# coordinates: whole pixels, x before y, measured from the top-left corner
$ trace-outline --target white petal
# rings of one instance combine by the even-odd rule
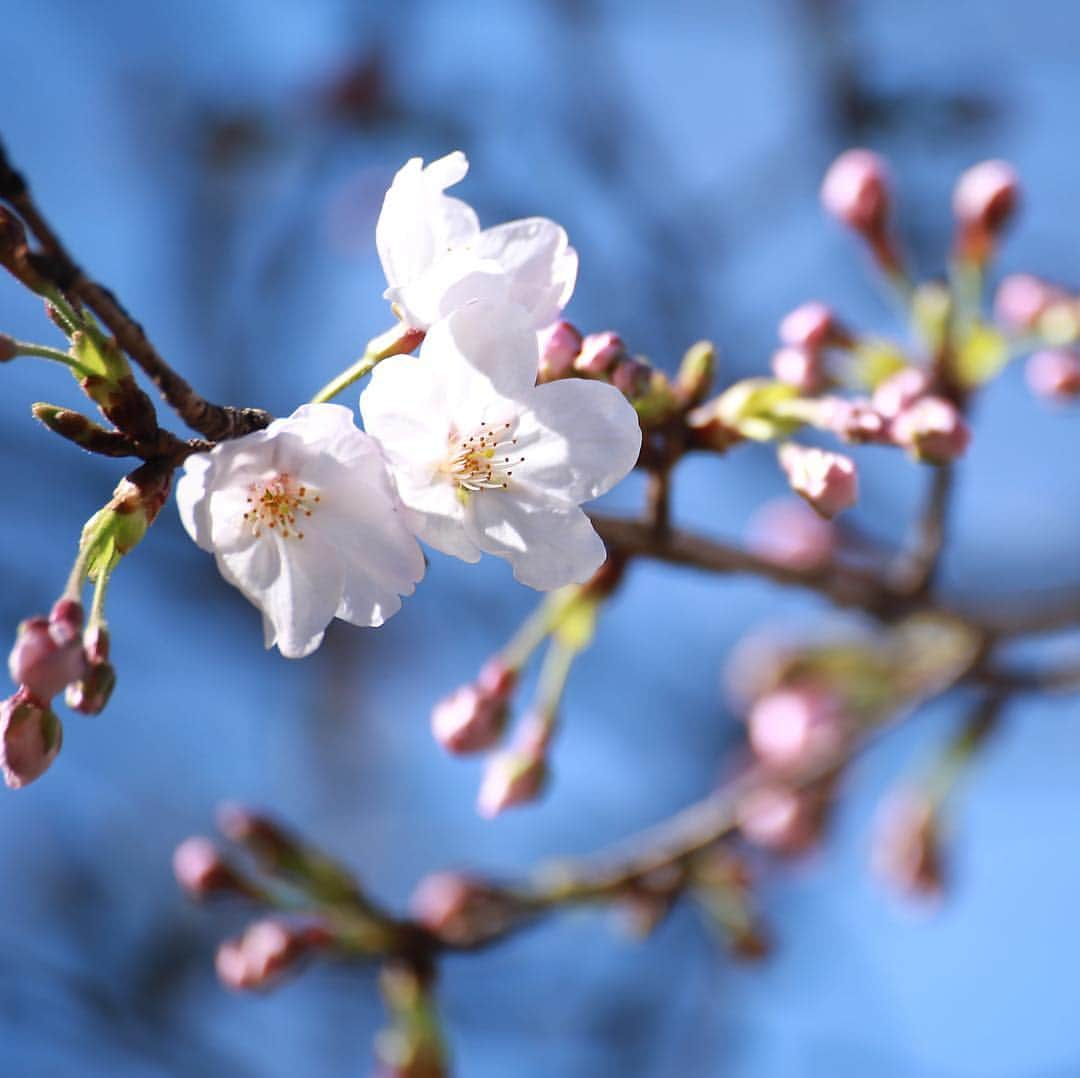
[[[389,286],[396,287],[416,279],[450,247],[465,243],[480,231],[475,212],[465,202],[443,195],[444,188],[462,177],[467,167],[463,154],[450,154],[423,169],[420,158],[413,158],[399,171],[385,197],[376,228],[376,245]]]
[[[466,527],[471,537],[485,552],[505,558],[511,563],[515,580],[539,590],[550,590],[572,583],[582,583],[589,579],[606,559],[606,548],[585,513],[577,507],[548,500],[522,483],[506,491],[482,491],[471,500],[466,517]]]
[[[510,302],[512,281],[496,261],[479,259],[473,252],[463,248],[446,251],[414,279],[386,290],[385,297],[398,307],[403,321],[413,327],[427,329],[444,317],[471,302],[480,301],[503,305]]]
[[[207,474],[212,466],[210,453],[200,453],[187,458],[184,467],[184,472],[176,486],[176,501],[182,524],[192,539],[204,550],[211,550],[209,535],[210,525],[206,494],[206,486]]]
[[[432,548],[470,563],[480,560],[481,551],[465,529],[466,507],[459,497],[456,485],[446,480],[442,479],[412,488],[398,484],[402,499],[409,510],[410,525],[417,536]]]
[[[561,226],[546,218],[535,217],[505,223],[483,231],[469,245],[478,257],[496,260],[512,280],[511,299],[527,312],[530,326],[538,330],[557,320],[572,296],[577,274],[578,260],[576,251],[568,245],[567,234]]]
[[[515,469],[515,475],[539,488],[575,503],[591,500],[610,489],[634,467],[640,451],[641,433],[637,414],[623,395],[610,384],[581,379],[566,379],[537,387],[527,399],[529,409],[522,417],[517,431],[525,461]]]

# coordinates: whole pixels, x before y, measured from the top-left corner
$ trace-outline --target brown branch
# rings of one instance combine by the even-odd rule
[[[908,551],[899,559],[899,563],[891,570],[890,577],[895,587],[913,596],[925,596],[929,593],[934,583],[946,537],[947,518],[953,488],[954,470],[950,463],[935,467],[930,483],[925,505],[916,522]]]
[[[234,438],[266,426],[272,417],[262,409],[233,407],[214,404],[200,397],[186,380],[170,367],[149,340],[143,328],[124,308],[110,290],[88,277],[73,258],[35,201],[23,176],[11,166],[0,142],[0,197],[17,212],[41,245],[41,254],[34,258],[36,268],[64,292],[83,301],[101,320],[115,338],[118,344],[153,381],[164,399],[188,426],[212,442]]]

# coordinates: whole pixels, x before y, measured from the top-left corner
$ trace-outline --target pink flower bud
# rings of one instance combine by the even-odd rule
[[[495,755],[488,761],[478,794],[477,810],[480,815],[490,820],[509,808],[536,800],[542,792],[548,776],[548,766],[543,753],[516,748]]]
[[[489,695],[476,685],[471,684],[460,687],[437,704],[432,713],[431,720],[432,732],[437,742],[446,750],[456,754],[475,752],[488,748],[498,741],[505,727],[507,716],[507,708],[505,700]]]
[[[316,951],[328,947],[333,938],[324,927],[316,923],[298,925],[274,918],[255,922],[249,926],[239,940],[226,941],[219,948],[215,964],[220,979],[226,987],[236,990],[266,989],[274,986],[287,974],[295,971],[303,961]]]
[[[1019,199],[1019,181],[1013,166],[1001,160],[990,160],[971,167],[961,175],[953,192],[953,210],[959,226],[957,247],[959,256],[981,262],[991,254],[995,242],[1014,211]]]
[[[82,677],[68,685],[65,694],[65,703],[73,710],[86,715],[96,715],[102,712],[110,699],[117,680],[115,670],[109,662],[99,662],[88,666]]]
[[[1074,352],[1064,349],[1046,349],[1033,354],[1026,363],[1025,376],[1030,389],[1038,396],[1049,400],[1060,401],[1070,400],[1080,395],[1080,357]]]
[[[869,401],[858,399],[854,400],[836,396],[821,397],[816,403],[815,425],[833,433],[844,441],[856,443],[878,442],[886,439],[887,427],[885,420],[871,405]]]
[[[77,600],[64,597],[58,600],[54,604],[49,616],[49,621],[55,641],[59,644],[64,644],[81,636],[84,617],[82,604]]]
[[[805,798],[785,787],[777,785],[760,787],[749,792],[736,806],[736,821],[740,831],[749,842],[781,854],[794,854],[804,851],[815,842],[819,834],[818,822]]]
[[[544,382],[567,376],[573,371],[574,361],[582,348],[582,336],[578,330],[567,321],[559,321],[539,332],[540,355],[539,368],[539,381]]]
[[[457,872],[439,872],[424,877],[417,886],[410,900],[410,911],[417,922],[438,938],[454,945],[461,946],[476,942],[501,931],[510,921],[515,909],[500,893],[482,881]]]
[[[884,231],[891,208],[890,183],[888,169],[883,159],[871,151],[864,149],[851,149],[841,154],[828,169],[821,188],[821,200],[826,212],[860,234],[878,236]]]
[[[579,373],[594,377],[601,377],[609,372],[617,360],[626,355],[626,348],[621,338],[613,332],[607,332],[587,335],[584,339],[579,353],[573,363],[574,369]]]
[[[633,357],[627,356],[616,361],[610,376],[613,385],[629,399],[633,400],[641,396],[648,390],[652,375],[652,368],[647,364]]]
[[[805,347],[793,346],[786,346],[773,353],[771,360],[771,368],[778,381],[797,387],[802,394],[811,395],[821,392],[824,382],[824,374],[821,354],[817,351]]]
[[[895,442],[909,451],[915,459],[941,465],[957,458],[966,451],[971,438],[970,429],[954,404],[940,397],[929,396],[921,399],[900,413],[891,424],[890,433]]]
[[[1034,328],[1042,315],[1050,306],[1067,298],[1062,290],[1037,277],[1027,274],[1014,274],[1006,277],[999,283],[994,300],[994,313],[999,322],[1011,328],[1022,330],[1030,330]]]
[[[845,456],[815,448],[809,448],[788,442],[780,448],[778,458],[793,490],[807,501],[819,514],[828,519],[855,503],[858,492],[857,474],[853,460]]]
[[[15,339],[6,334],[0,334],[0,362],[6,362],[20,356]]]
[[[830,345],[843,347],[851,343],[850,334],[840,326],[832,309],[823,303],[811,301],[801,305],[790,312],[782,320],[779,327],[779,338],[782,344],[794,348],[815,351]]]
[[[719,399],[714,399],[693,409],[685,416],[692,448],[722,453],[735,444],[743,440],[743,436],[722,419]]]
[[[823,568],[830,563],[835,548],[836,534],[833,525],[811,510],[802,502],[781,498],[768,503],[755,513],[750,522],[747,539],[748,548],[754,553],[776,564],[800,571],[811,571]]]
[[[903,792],[886,800],[878,811],[871,853],[871,867],[881,880],[905,894],[914,896],[935,897],[941,893],[943,886],[943,869],[937,821],[932,805],[927,799],[914,792]]]
[[[192,898],[201,899],[214,894],[233,893],[248,893],[249,887],[226,861],[216,846],[209,838],[195,836],[184,840],[174,851],[172,862],[175,878],[182,889]]]
[[[86,666],[81,639],[71,634],[69,621],[52,622],[40,616],[23,622],[19,627],[15,644],[9,656],[9,669],[12,679],[18,684],[24,686],[39,700],[48,701],[85,672]]]
[[[845,725],[842,713],[835,698],[812,685],[777,689],[762,696],[754,704],[747,719],[749,741],[756,755],[766,766],[781,769],[810,765],[817,761],[826,760],[837,752],[844,739]]]
[[[519,675],[517,670],[497,656],[488,660],[481,669],[476,684],[485,693],[508,702],[517,684]]]
[[[0,765],[6,785],[10,788],[17,789],[29,784],[45,772],[59,753],[62,742],[62,727],[56,715],[24,688],[0,704]]]
[[[925,372],[915,367],[906,367],[879,384],[873,393],[872,404],[875,411],[888,420],[892,420],[901,412],[926,394],[929,388],[929,378]]]

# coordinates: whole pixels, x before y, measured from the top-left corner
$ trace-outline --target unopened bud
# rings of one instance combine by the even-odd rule
[[[679,368],[675,383],[675,389],[684,405],[696,405],[705,399],[712,385],[716,368],[716,349],[711,341],[700,341],[691,346],[684,355]]]
[[[735,429],[723,418],[722,398],[717,398],[690,411],[686,416],[686,423],[690,438],[690,443],[693,448],[722,453],[735,444],[744,440],[744,436]]]
[[[417,922],[438,938],[453,945],[462,946],[496,935],[509,924],[513,914],[513,905],[496,890],[481,880],[457,872],[441,872],[426,876],[418,884],[410,900],[410,911]]]
[[[887,166],[881,157],[867,149],[852,149],[841,154],[828,169],[821,188],[821,202],[830,215],[858,233],[870,243],[878,259],[887,267],[896,268],[900,262],[887,237],[887,229],[891,206],[890,180]]]
[[[811,808],[804,797],[795,791],[781,786],[764,786],[751,791],[739,801],[736,807],[736,821],[740,831],[749,842],[781,854],[796,854],[802,852],[815,843],[819,835],[819,827]]]
[[[908,895],[930,897],[939,896],[943,887],[943,868],[937,819],[931,803],[924,797],[912,792],[903,792],[886,800],[879,809],[871,852],[871,867],[882,881]]]
[[[1017,174],[1011,165],[1001,160],[990,160],[971,167],[960,176],[953,194],[953,211],[958,223],[957,252],[960,257],[979,263],[983,262],[992,254],[995,243],[1017,206],[1020,188]]]
[[[491,819],[509,808],[536,800],[542,792],[548,777],[548,767],[544,753],[524,748],[515,748],[495,755],[488,761],[478,794],[477,811],[483,817]]]
[[[852,343],[851,335],[840,325],[831,307],[816,301],[811,301],[801,305],[790,312],[783,318],[779,326],[779,338],[782,344],[790,347],[816,351],[828,346],[846,347]]]
[[[834,697],[812,685],[777,689],[764,695],[756,701],[747,718],[748,735],[751,746],[762,763],[772,768],[785,769],[813,764],[828,759],[837,752],[843,741],[845,732],[843,715]]]
[[[539,332],[540,357],[538,370],[539,380],[545,382],[564,377],[572,372],[575,360],[582,347],[582,335],[573,325],[565,321],[559,321]]]
[[[197,836],[184,840],[174,851],[172,865],[175,877],[181,888],[192,898],[202,899],[212,895],[227,894],[249,894],[249,886],[228,863],[213,842],[208,838]]]
[[[774,352],[770,364],[775,377],[780,381],[796,387],[802,394],[813,395],[821,391],[824,385],[824,373],[821,352],[804,347],[796,346],[786,346]]]
[[[324,927],[318,924],[293,924],[280,919],[266,919],[251,924],[239,939],[227,941],[220,946],[215,963],[219,978],[226,987],[235,990],[249,990],[268,989],[279,983],[284,976],[297,970],[303,961],[332,942],[332,937]]]
[[[877,386],[872,397],[872,405],[875,411],[887,420],[891,420],[926,394],[929,388],[929,378],[925,372],[915,367],[908,367],[888,378]]]
[[[580,351],[573,363],[574,369],[579,373],[594,377],[600,377],[609,373],[616,362],[627,354],[622,338],[613,332],[608,332],[589,334],[583,339]]]
[[[849,457],[819,449],[800,446],[794,443],[787,443],[779,449],[778,459],[792,489],[807,501],[810,506],[827,520],[854,504],[858,494],[858,481],[854,463]]]
[[[1066,299],[1065,293],[1060,289],[1037,277],[1027,274],[1014,274],[1006,277],[999,283],[994,300],[994,312],[998,321],[1013,329],[1026,330],[1034,329],[1043,313],[1051,306]]]
[[[890,433],[895,442],[909,451],[915,459],[934,464],[948,463],[964,454],[970,442],[970,428],[954,404],[940,397],[929,396],[921,399],[900,413],[891,424]]]
[[[652,368],[646,363],[634,357],[625,356],[617,360],[610,374],[612,385],[632,401],[644,394],[648,389],[651,382]]]
[[[20,356],[15,339],[6,334],[0,334],[0,362],[6,362]]]
[[[833,433],[842,440],[859,444],[887,440],[887,425],[885,420],[875,409],[869,401],[862,399],[850,399],[837,396],[821,397],[817,402],[813,421],[815,426]]]
[[[23,622],[18,629],[16,641],[9,657],[9,669],[12,679],[38,699],[47,702],[84,674],[86,663],[81,640],[71,634],[71,623],[65,620],[53,621],[40,616]]]
[[[1080,354],[1064,349],[1046,349],[1031,355],[1025,366],[1025,375],[1028,385],[1034,394],[1047,400],[1062,401],[1070,400],[1080,396]]]
[[[508,710],[505,700],[487,693],[474,683],[460,687],[433,708],[431,719],[432,732],[437,742],[446,750],[453,753],[470,753],[489,748],[499,740],[506,725]]]
[[[68,685],[65,694],[65,702],[71,709],[86,715],[97,715],[103,711],[112,695],[117,679],[114,667],[107,662],[97,662],[89,665],[82,677]]]
[[[835,527],[801,502],[793,499],[781,498],[766,504],[753,515],[748,528],[747,545],[752,552],[776,564],[799,571],[812,571],[824,568],[831,562],[836,543]]]
[[[43,702],[37,699],[25,689],[20,689],[17,693],[0,704],[0,770],[8,787],[14,789],[20,788],[35,780],[47,770],[59,752],[62,744],[62,727],[58,718]]]

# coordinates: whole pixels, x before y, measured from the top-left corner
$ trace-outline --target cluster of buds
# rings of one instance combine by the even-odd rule
[[[802,394],[815,395],[820,393],[831,383],[825,365],[828,348],[847,349],[854,345],[854,338],[839,321],[831,308],[817,301],[811,301],[796,308],[783,318],[779,327],[780,348],[772,355],[771,366],[774,374],[779,381],[795,386]]]

